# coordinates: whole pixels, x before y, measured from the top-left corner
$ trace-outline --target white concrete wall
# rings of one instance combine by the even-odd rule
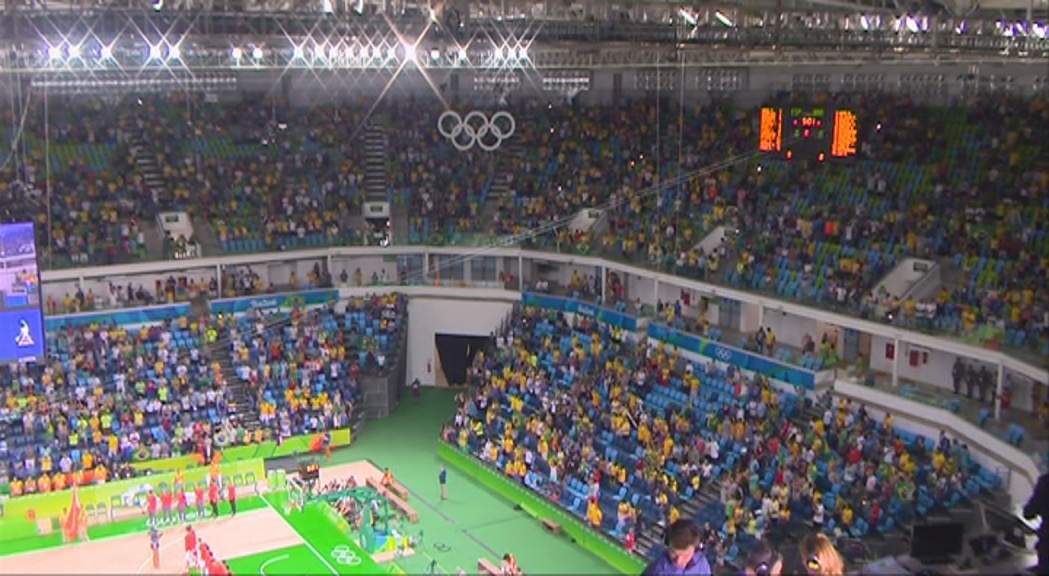
[[[475,336],[490,336],[512,311],[514,302],[520,300],[520,294],[511,292],[464,289],[455,293],[456,299],[422,296],[409,297],[408,312],[408,322],[407,381],[410,382],[418,378],[422,385],[430,386],[435,384],[435,369],[436,363],[435,334],[445,334]],[[471,294],[475,292],[484,294]],[[502,298],[497,300],[492,297]]]
[[[930,271],[934,268],[936,262],[915,258],[905,258],[875,286],[874,294],[880,294],[883,289],[889,296],[902,297]]]

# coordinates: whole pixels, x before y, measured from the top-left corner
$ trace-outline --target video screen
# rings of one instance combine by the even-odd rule
[[[44,358],[44,328],[40,282],[33,223],[9,223],[0,225],[0,363],[13,362],[28,362]]]

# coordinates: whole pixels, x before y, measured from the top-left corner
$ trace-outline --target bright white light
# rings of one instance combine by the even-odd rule
[[[377,46],[372,46],[371,51],[371,57],[374,59],[379,59],[381,56],[381,51],[379,47]]]
[[[389,60],[393,60],[397,59],[396,48],[392,46],[388,48],[387,53],[387,59]]]
[[[153,60],[156,59],[160,59],[162,55],[161,51],[161,47],[158,43],[158,45],[150,45],[149,52],[149,59]]]
[[[231,56],[233,60],[238,61],[242,59],[243,53],[242,49],[238,47],[234,47],[231,52]]]
[[[678,13],[681,18],[688,24],[692,26],[696,26],[697,20],[694,15],[684,8],[680,8]]]
[[[261,60],[263,57],[263,52],[261,48],[257,46],[253,48],[252,53],[252,58],[256,60]]]
[[[52,46],[48,48],[48,55],[51,60],[58,60],[62,58],[62,49],[56,46]]]
[[[104,60],[108,60],[113,58],[112,49],[110,46],[102,46],[100,50],[100,58]]]
[[[304,59],[304,50],[302,46],[296,45],[293,49],[293,59]]]
[[[523,61],[529,59],[528,48],[523,46],[518,48],[518,59]]]
[[[418,57],[416,47],[413,45],[407,43],[404,44],[405,56],[405,60],[409,62],[416,62]]]
[[[1033,34],[1036,38],[1045,39],[1049,34],[1049,26],[1043,24],[1037,23],[1033,23],[1032,30]]]
[[[734,24],[730,18],[726,15],[719,11],[715,11],[715,17],[718,21],[720,23],[724,26],[729,27],[734,27]]]
[[[175,45],[170,45],[168,48],[168,54],[167,56],[169,60],[177,60],[181,58],[181,52],[180,48],[177,44]]]
[[[332,61],[337,60],[339,55],[337,46],[330,46],[328,49],[328,60]]]
[[[335,11],[331,0],[322,0],[321,7],[323,14],[331,14]]]
[[[911,17],[906,17],[906,23],[907,29],[912,33],[918,33],[919,29],[918,23],[915,18]]]
[[[435,49],[431,49],[430,54],[430,58],[435,61],[439,60],[441,56],[441,53],[439,49],[433,48]]]
[[[860,20],[861,26],[863,30],[869,30],[870,28],[870,22],[869,18],[865,15],[862,15]]]
[[[76,45],[69,45],[67,48],[67,57],[72,60],[73,59],[78,59],[81,55],[81,50],[80,46]]]

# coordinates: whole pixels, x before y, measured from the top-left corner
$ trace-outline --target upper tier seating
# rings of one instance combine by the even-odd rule
[[[619,540],[631,529],[658,541],[660,526],[682,514],[692,514],[719,533],[723,546],[708,548],[713,560],[732,562],[742,548],[762,534],[810,522],[818,503],[826,510],[825,530],[839,540],[898,529],[938,507],[999,487],[1001,479],[976,464],[964,445],[944,438],[937,441],[894,428],[891,418],[877,423],[859,406],[822,402],[814,413],[796,395],[770,387],[766,381],[748,378],[732,367],[726,371],[685,360],[676,350],[656,347],[639,356],[634,342],[616,329],[586,319],[569,321],[557,313],[525,307],[498,341],[502,346],[477,358],[478,395],[462,399],[455,425],[445,432],[445,438],[518,479]],[[778,528],[768,519],[778,517]]]
[[[957,108],[929,107],[897,95],[835,95],[830,103],[854,107],[860,120],[861,152],[854,164],[815,167],[754,157],[754,111],[719,102],[697,107],[634,101],[615,106],[514,104],[507,107],[517,118],[517,132],[497,153],[458,152],[435,129],[442,108],[413,99],[299,109],[251,97],[231,105],[181,97],[149,97],[124,107],[51,102],[49,139],[32,121],[25,138],[31,156],[24,178],[41,189],[40,142],[52,142],[52,233],[40,226],[40,239],[51,237],[50,263],[114,261],[144,252],[136,220],[163,208],[184,209],[210,223],[219,248],[239,252],[362,242],[356,223],[366,186],[363,135],[374,127],[386,137],[385,199],[409,207],[397,232],[413,242],[457,243],[512,234],[539,248],[590,252],[868,316],[890,310],[893,323],[958,335],[980,343],[1049,355],[1048,292],[1036,288],[1049,280],[1049,168],[1040,135],[1049,130],[1049,105],[1043,95],[1030,100],[984,94]],[[872,291],[883,275],[909,255],[941,260],[946,284],[934,302],[922,303]],[[148,190],[127,148],[127,133],[140,133],[164,170],[166,189]],[[12,216],[48,221],[42,196],[13,183],[6,190]],[[607,208],[600,234],[547,226],[594,206]],[[696,244],[719,223],[734,231],[718,251],[702,255]],[[20,181],[22,174],[7,173],[8,181]],[[509,195],[492,196],[497,185]]]
[[[17,133],[4,130],[5,142],[12,141],[17,134],[22,136],[25,166],[10,161],[0,168],[0,195],[6,220],[34,221],[37,226],[37,241],[41,248],[41,263],[50,266],[107,264],[140,258],[146,255],[145,237],[139,223],[154,214],[148,192],[130,157],[123,134],[124,124],[131,119],[118,108],[72,98],[51,97],[47,103],[46,118],[44,101],[34,101],[27,106],[23,130]],[[17,125],[9,116],[4,126]]]

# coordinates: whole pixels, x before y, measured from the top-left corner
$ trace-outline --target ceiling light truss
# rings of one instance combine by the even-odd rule
[[[690,44],[744,47],[887,50],[891,49],[1042,53],[1049,50],[1045,21],[1015,21],[878,13],[806,12],[706,8],[687,11],[697,24],[676,27],[663,22],[570,21],[564,22],[535,20],[531,18],[457,21],[454,25],[415,11],[401,16],[387,15],[335,18],[311,13],[283,14],[251,13],[200,13],[190,17],[174,12],[100,10],[85,13],[45,12],[4,14],[0,19],[0,36],[9,46],[39,51],[48,49],[47,42],[83,46],[88,57],[92,56],[86,44],[136,42],[143,43],[175,42],[186,58],[194,58],[190,44],[230,48],[227,38],[237,38],[239,43],[264,43],[277,51],[292,53],[289,39],[304,38],[319,42],[356,38],[375,43],[392,35],[412,39],[418,44],[471,47],[482,43],[487,50],[513,50],[560,43],[584,41],[590,45],[621,42],[648,44]]]

